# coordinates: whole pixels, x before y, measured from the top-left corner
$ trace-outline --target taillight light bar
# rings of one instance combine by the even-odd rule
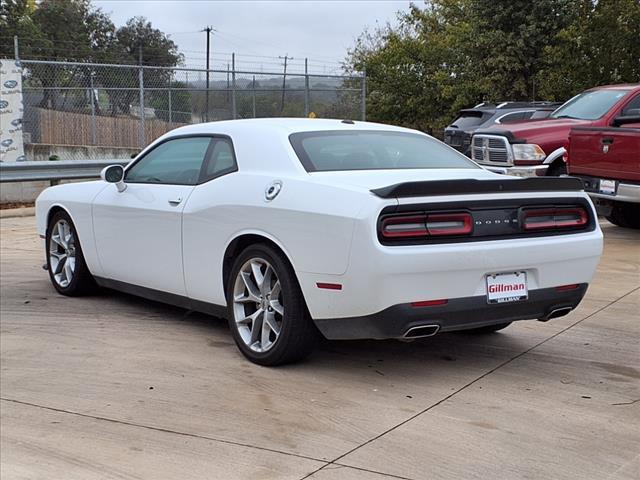
[[[410,237],[422,237],[428,235],[426,224],[427,216],[423,214],[419,214],[415,215],[402,215],[385,218],[382,223],[382,235],[387,238]]]
[[[526,231],[562,228],[581,228],[588,224],[588,215],[586,210],[581,207],[557,207],[553,208],[534,208],[523,210],[523,227]]]
[[[382,220],[381,230],[382,236],[386,238],[415,238],[435,236],[462,235],[469,235],[473,230],[473,219],[470,213],[462,212],[457,212],[453,213],[419,214],[393,215]]]
[[[470,234],[473,229],[473,221],[471,214],[467,213],[447,213],[445,214],[431,214],[427,215],[426,227],[429,235],[433,236],[448,235],[463,235]]]

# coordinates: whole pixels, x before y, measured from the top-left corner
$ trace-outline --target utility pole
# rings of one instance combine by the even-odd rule
[[[309,107],[310,109],[309,100],[309,85],[308,64],[308,60],[309,59],[305,58],[305,86],[304,107],[304,111],[305,117],[309,117]]]
[[[206,28],[201,31],[206,32],[206,84],[205,107],[205,121],[209,122],[209,100],[210,74],[209,70],[210,66],[210,35],[213,30],[211,26],[207,26]]]
[[[280,56],[279,59],[284,59],[284,63],[283,80],[282,91],[281,108],[280,115],[282,115],[283,114],[285,98],[286,79],[287,61],[288,60],[293,60],[293,57],[288,57],[288,53],[284,57]]]

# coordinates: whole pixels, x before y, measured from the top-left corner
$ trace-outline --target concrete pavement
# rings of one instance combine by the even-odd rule
[[[210,479],[258,478],[375,480],[387,478],[484,479],[504,478],[557,479],[640,479],[640,233],[605,224],[605,253],[596,278],[581,306],[569,315],[550,322],[520,322],[495,335],[446,334],[408,344],[392,341],[327,342],[312,358],[302,364],[273,369],[253,365],[240,356],[223,321],[111,291],[87,298],[66,298],[56,294],[42,268],[43,254],[32,217],[0,219],[0,476],[4,479],[89,479],[93,478]]]

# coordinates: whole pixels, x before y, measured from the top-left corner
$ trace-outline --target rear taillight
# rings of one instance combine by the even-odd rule
[[[472,216],[468,213],[455,213],[451,214],[428,214],[426,224],[428,234],[432,236],[447,235],[465,235],[472,232]]]
[[[529,231],[563,228],[581,228],[588,224],[588,215],[585,209],[581,207],[556,207],[554,208],[537,208],[527,209],[523,211],[523,226],[524,230]]]
[[[416,215],[405,215],[389,217],[385,218],[382,222],[382,235],[386,238],[411,237],[422,237],[427,235],[426,222],[427,216],[423,214],[418,214]]]
[[[419,214],[393,215],[382,220],[381,233],[384,238],[404,238],[408,239],[435,236],[460,235],[467,235],[471,233],[473,229],[473,223],[471,214],[464,212],[457,212],[455,213]]]

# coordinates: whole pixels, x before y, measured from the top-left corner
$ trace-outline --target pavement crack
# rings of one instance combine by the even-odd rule
[[[392,427],[388,429],[330,461],[315,471],[302,478],[304,480],[319,471],[335,464],[357,468],[350,465],[337,463],[342,459],[404,425],[444,403],[450,399],[493,373],[537,348],[604,310],[628,296],[640,290],[640,287],[636,287],[588,315],[534,345],[520,353],[510,358],[454,391],[448,395]]]
[[[327,460],[265,447],[258,446],[254,445],[197,434],[131,422],[101,416],[86,414],[69,410],[52,407],[13,399],[4,397],[0,397],[0,401],[8,402],[38,408],[60,413],[67,414],[99,421],[103,421],[121,425],[146,429],[154,431],[201,439],[225,444],[275,453],[318,462],[326,464]]]

